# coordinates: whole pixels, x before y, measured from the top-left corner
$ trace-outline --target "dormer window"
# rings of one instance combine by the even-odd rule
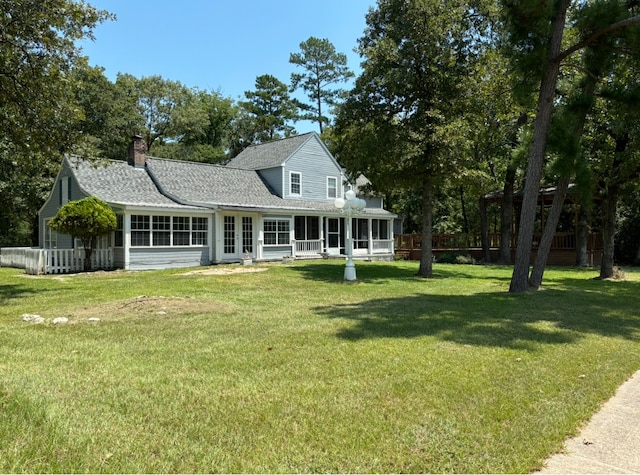
[[[290,172],[290,195],[295,196],[301,196],[301,185],[302,181],[301,177],[301,173],[297,172]]]

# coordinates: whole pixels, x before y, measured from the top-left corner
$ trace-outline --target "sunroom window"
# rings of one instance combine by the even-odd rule
[[[290,220],[265,219],[263,229],[264,245],[286,245],[290,244]]]

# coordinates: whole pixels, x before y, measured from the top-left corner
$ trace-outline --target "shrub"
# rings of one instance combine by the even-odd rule
[[[436,261],[440,263],[455,264],[475,264],[475,260],[471,256],[466,254],[462,254],[458,252],[449,252],[441,255]]]

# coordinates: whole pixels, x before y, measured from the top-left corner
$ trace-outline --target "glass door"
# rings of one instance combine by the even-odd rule
[[[223,227],[222,258],[225,260],[232,260],[239,259],[247,254],[252,257],[255,257],[254,252],[254,218],[250,216],[235,214],[223,215]]]

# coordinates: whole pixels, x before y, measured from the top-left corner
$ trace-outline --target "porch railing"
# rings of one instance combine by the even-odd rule
[[[394,239],[374,239],[371,243],[371,250],[368,249],[369,244],[369,240],[354,240],[354,254],[379,254],[392,253],[394,248]],[[317,240],[296,240],[294,243],[295,256],[301,257],[316,256],[320,256],[323,251],[323,239]]]
[[[322,251],[323,244],[323,240],[320,239],[316,240],[296,240],[294,244],[294,248],[295,256],[317,256],[321,255]]]
[[[84,271],[85,249],[50,249],[28,248],[1,248],[0,253],[0,266],[25,269],[26,273],[35,275],[42,274],[58,274]],[[92,269],[113,269],[113,254],[112,249],[97,249],[92,252]]]
[[[393,252],[394,244],[394,240],[390,239],[385,240],[379,239],[378,240],[374,239],[372,242],[372,253],[389,253]]]

